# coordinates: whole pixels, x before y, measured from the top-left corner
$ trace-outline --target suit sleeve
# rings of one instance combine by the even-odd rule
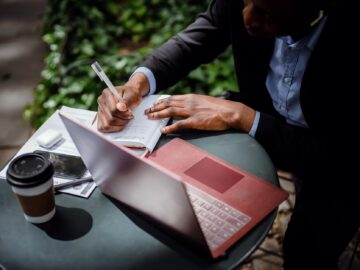
[[[227,4],[227,0],[213,0],[210,4],[206,12],[199,15],[195,21],[183,31],[173,37],[169,40],[146,59],[142,66],[146,67],[152,71],[155,77],[158,91],[171,86],[186,76],[192,70],[202,64],[209,63],[230,45],[230,36],[228,27]]]
[[[310,129],[289,125],[274,117],[265,113],[261,113],[257,130],[255,136],[256,140],[264,147],[278,168],[297,172],[305,169],[312,170],[321,164],[329,154],[326,139],[321,137],[320,135],[316,135],[315,132]]]

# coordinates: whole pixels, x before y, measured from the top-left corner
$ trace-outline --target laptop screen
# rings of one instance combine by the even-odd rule
[[[143,159],[133,154],[127,149],[110,141],[99,133],[84,126],[79,122],[68,117],[60,112],[59,114],[64,124],[94,180],[103,193],[138,211],[146,216],[159,222],[171,230],[181,235],[190,242],[203,249],[208,249],[206,242],[190,202],[184,186],[179,177],[175,175],[151,161],[146,159]]]

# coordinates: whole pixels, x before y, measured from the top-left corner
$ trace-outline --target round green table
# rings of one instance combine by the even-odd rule
[[[276,210],[271,213],[229,250],[226,256],[214,261],[204,258],[177,243],[174,239],[158,230],[125,209],[120,210],[117,206],[97,189],[93,193],[89,199],[85,199],[64,194],[56,195],[57,214],[50,222],[40,225],[35,225],[25,221],[17,202],[8,184],[4,180],[0,180],[0,268],[11,269],[147,269],[231,269],[240,264],[259,246],[270,229],[276,216]],[[271,183],[279,186],[276,171],[270,159],[262,147],[252,138],[246,134],[231,131],[223,132],[188,132],[160,138],[158,147],[177,136]]]

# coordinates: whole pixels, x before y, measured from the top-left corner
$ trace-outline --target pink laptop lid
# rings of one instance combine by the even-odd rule
[[[273,185],[258,177],[253,175],[242,169],[222,160],[215,156],[179,138],[175,138],[150,155],[149,159],[179,175],[186,183],[197,188],[223,202],[231,206],[245,214],[251,218],[244,227],[229,239],[218,249],[212,252],[215,257],[222,253],[243,236],[288,197],[288,193],[280,188]]]

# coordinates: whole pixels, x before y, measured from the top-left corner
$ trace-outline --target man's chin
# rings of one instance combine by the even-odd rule
[[[267,38],[272,37],[270,36],[265,32],[261,31],[257,31],[247,28],[246,29],[249,35],[254,36],[252,37],[263,38]]]
[[[267,38],[270,36],[263,34],[265,33],[261,33],[255,32],[247,31],[250,36],[258,38]]]

